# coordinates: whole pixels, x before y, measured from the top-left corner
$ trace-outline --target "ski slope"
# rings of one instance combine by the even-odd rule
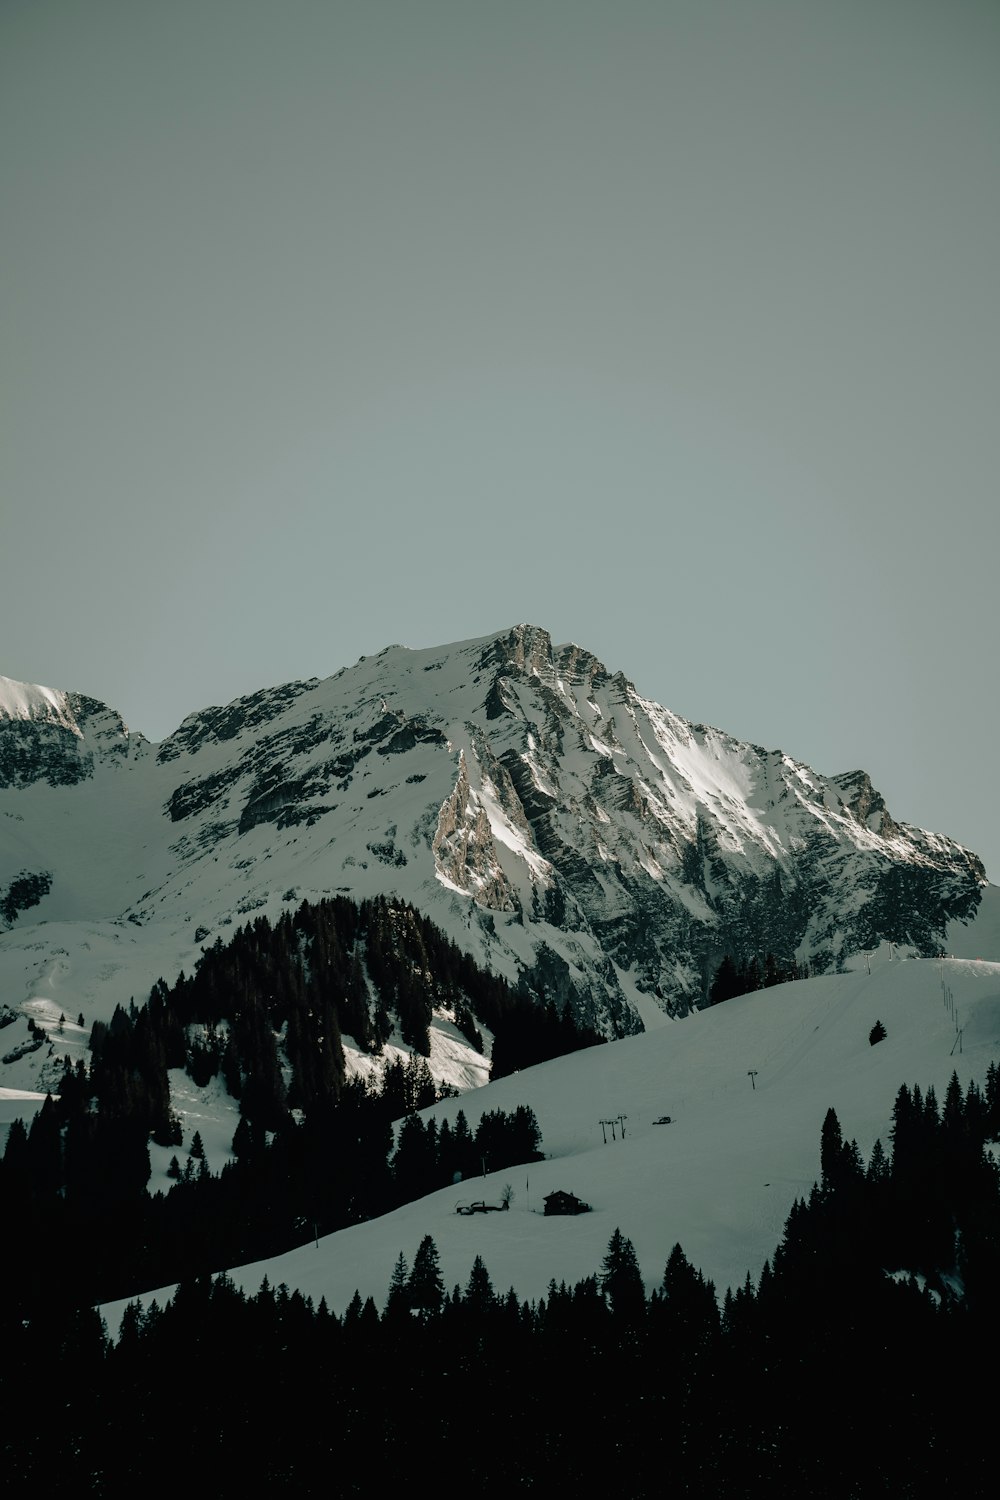
[[[498,1291],[513,1286],[522,1300],[542,1297],[551,1279],[571,1282],[596,1272],[616,1226],[633,1242],[648,1289],[658,1285],[669,1250],[678,1242],[721,1292],[759,1271],[778,1243],[789,1207],[818,1177],[820,1129],[828,1107],[836,1108],[846,1140],[855,1137],[866,1158],[878,1136],[887,1147],[892,1106],[900,1084],[935,1085],[940,1103],[953,1068],[963,1083],[983,1080],[989,1062],[1000,1055],[1000,964],[963,959],[898,960],[885,948],[847,973],[775,987],[623,1040],[540,1065],[424,1112],[452,1122],[462,1108],[473,1128],[483,1110],[530,1104],[540,1123],[547,1160],[447,1188],[372,1221],[232,1272],[235,1281],[253,1293],[265,1276],[343,1311],[356,1289],[382,1307],[394,1262],[401,1249],[410,1263],[422,1237],[430,1233],[438,1248],[445,1285],[465,1284],[475,1255],[482,1255]],[[542,1198],[560,1188],[589,1201],[594,1212],[571,1218],[545,1218]],[[498,1202],[507,1181],[516,1193],[509,1213],[459,1216],[455,1206],[477,1198]],[[887,1040],[872,1048],[867,1036],[877,1018],[887,1028]],[[114,1328],[123,1303],[104,1309]],[[625,1117],[613,1130],[599,1122]]]

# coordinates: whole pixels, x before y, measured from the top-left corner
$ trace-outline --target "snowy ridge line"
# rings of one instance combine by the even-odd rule
[[[15,720],[53,720],[76,733],[81,733],[68,707],[66,693],[39,685],[22,683],[0,675],[0,718]]]
[[[983,867],[951,840],[895,824],[863,772],[825,779],[779,751],[765,751],[658,707],[577,645],[556,646],[540,627],[520,625],[487,637],[413,652],[396,645],[326,678],[296,681],[192,714],[155,751],[94,700],[13,686],[8,701],[44,717],[0,721],[0,823],[0,904],[22,874],[50,880],[35,906],[18,908],[0,933],[0,972],[17,994],[28,980],[29,943],[59,940],[72,964],[60,994],[68,1011],[98,1015],[197,962],[200,949],[243,923],[337,891],[361,900],[390,892],[427,915],[478,962],[542,999],[551,996],[608,1036],[634,1033],[653,1006],[678,1017],[704,1005],[721,958],[774,955],[828,971],[882,938],[934,952],[949,926],[975,923],[979,951],[1000,956],[1000,923],[982,928]],[[115,974],[98,981],[95,942]],[[71,733],[60,716],[68,706],[75,716]]]

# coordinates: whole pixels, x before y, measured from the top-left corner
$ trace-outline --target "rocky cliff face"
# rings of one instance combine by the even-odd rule
[[[42,782],[52,787],[74,785],[92,776],[96,760],[111,764],[136,758],[147,745],[142,735],[130,735],[120,715],[99,701],[77,693],[57,692],[0,678],[0,788],[24,788]]]
[[[13,686],[0,731],[0,809],[20,824],[8,859],[7,884],[43,870],[51,884],[17,923],[72,917],[80,875],[70,856],[56,857],[45,797],[28,804],[23,791],[44,786],[59,800],[60,847],[101,835],[102,818],[130,817],[135,839],[102,852],[108,921],[172,935],[181,962],[194,932],[212,933],[251,914],[339,890],[362,897],[391,890],[424,911],[480,959],[541,996],[569,1000],[585,1019],[619,1035],[640,1025],[618,973],[674,1015],[701,1004],[722,954],[804,960],[822,970],[885,938],[927,954],[939,948],[947,921],[973,917],[986,876],[977,857],[948,839],[894,822],[864,771],[824,778],[781,752],[745,744],[713,728],[692,724],[640,696],[630,682],[575,645],[555,646],[544,629],[522,625],[482,640],[417,653],[394,646],[326,680],[293,683],[191,715],[153,756],[110,709],[87,698]]]

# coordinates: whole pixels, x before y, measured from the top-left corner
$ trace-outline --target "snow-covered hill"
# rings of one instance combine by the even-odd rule
[[[826,778],[790,758],[686,721],[641,697],[630,682],[575,645],[555,647],[545,630],[524,625],[482,639],[419,652],[393,646],[323,681],[295,682],[192,715],[158,748],[126,729],[118,714],[89,698],[0,680],[0,929],[0,1003],[89,1022],[196,962],[202,947],[246,921],[335,891],[361,898],[390,891],[413,903],[484,964],[619,1036],[700,1005],[722,954],[774,956],[828,971],[852,953],[889,938],[912,952],[933,953],[993,902],[980,861],[950,839],[896,823],[862,771]],[[0,1084],[45,1087],[44,1048],[0,1069]],[[1000,958],[995,927],[977,920],[971,944],[979,956]]]
[[[658,1284],[667,1255],[676,1241],[721,1291],[757,1274],[778,1243],[792,1200],[807,1194],[819,1174],[819,1135],[827,1108],[835,1107],[846,1139],[856,1138],[866,1159],[877,1137],[887,1146],[892,1105],[900,1084],[934,1085],[940,1103],[954,1068],[961,1082],[983,1081],[989,1062],[1000,1057],[1000,965],[966,960],[892,960],[887,947],[846,974],[810,979],[737,999],[647,1033],[546,1063],[423,1113],[452,1121],[462,1108],[474,1128],[483,1110],[529,1104],[539,1119],[547,1161],[458,1184],[374,1220],[233,1273],[238,1284],[254,1292],[265,1275],[343,1311],[356,1289],[381,1306],[398,1251],[410,1260],[425,1233],[436,1240],[446,1286],[466,1283],[474,1257],[481,1254],[497,1287],[530,1299],[544,1295],[550,1279],[572,1282],[596,1272],[616,1226],[632,1240],[648,1287]],[[560,1189],[590,1202],[594,1212],[570,1218],[544,1217],[543,1197]],[[516,1193],[510,1212],[467,1217],[456,1214],[457,1204],[479,1199],[497,1203],[507,1181]],[[886,1040],[871,1047],[868,1034],[878,1018],[887,1030]],[[106,1309],[113,1325],[122,1309]]]

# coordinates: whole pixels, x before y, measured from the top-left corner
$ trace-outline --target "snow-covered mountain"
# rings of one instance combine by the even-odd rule
[[[932,954],[980,912],[986,877],[978,857],[946,837],[896,823],[863,770],[826,778],[788,756],[687,721],[640,696],[632,684],[576,645],[555,646],[542,628],[521,625],[485,638],[418,652],[394,645],[327,679],[294,682],[192,714],[159,747],[128,731],[116,712],[88,697],[0,680],[0,929],[0,1000],[10,1006],[39,997],[88,1020],[195,962],[202,946],[244,921],[335,891],[363,898],[390,891],[411,902],[490,968],[574,1009],[611,1036],[637,1032],[646,1021],[698,1008],[724,953],[808,962],[814,972],[835,969],[848,955],[889,939],[916,953]],[[980,957],[998,957],[980,921],[975,940]]]

